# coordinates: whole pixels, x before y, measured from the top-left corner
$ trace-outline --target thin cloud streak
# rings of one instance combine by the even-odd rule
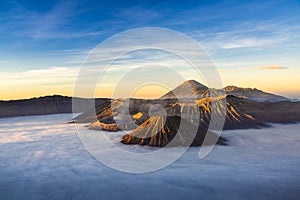
[[[269,65],[267,66],[262,66],[256,67],[256,69],[265,70],[284,70],[289,68],[281,66],[273,65]]]
[[[245,48],[263,48],[263,49],[276,46],[277,45],[283,45],[285,46],[290,43],[293,39],[297,39],[299,37],[300,25],[292,25],[285,21],[278,22],[277,20],[276,22],[269,20],[271,21],[258,22],[254,22],[250,21],[242,23],[238,22],[233,26],[226,31],[222,31],[212,30],[208,29],[200,31],[192,31],[189,35],[193,38],[200,42],[205,48],[215,50],[213,51],[224,50],[236,49]]]

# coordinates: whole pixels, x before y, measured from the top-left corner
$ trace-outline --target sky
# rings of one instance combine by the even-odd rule
[[[0,12],[0,99],[6,100],[26,98],[57,94],[72,96],[77,75],[83,63],[92,49],[115,34],[137,28],[150,27],[159,27],[174,30],[187,35],[200,44],[205,50],[219,72],[224,85],[234,85],[244,87],[251,87],[293,98],[300,98],[299,60],[300,42],[300,1],[155,1],[29,1],[1,1]],[[167,89],[165,88],[144,86],[133,92],[138,96],[152,98],[162,95]],[[194,78],[191,72],[183,68],[179,70],[186,78]],[[111,85],[99,96],[110,96],[113,86]],[[118,75],[108,80],[107,84],[118,82]],[[134,55],[135,59],[143,60],[144,56]],[[178,68],[180,63],[170,65]],[[163,58],[165,62],[168,56]],[[173,60],[169,59],[169,63]]]

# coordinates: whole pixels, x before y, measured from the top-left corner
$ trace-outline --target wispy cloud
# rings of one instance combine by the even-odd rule
[[[220,45],[220,48],[225,49],[245,48],[247,48],[258,47],[265,46],[269,45],[273,43],[273,41],[269,39],[253,38],[240,38],[230,41],[226,42]]]
[[[5,90],[13,90],[17,88],[21,91],[21,88],[27,89],[28,88],[36,88],[34,89],[43,88],[50,88],[55,86],[60,87],[72,86],[76,78],[78,72],[78,68],[70,67],[49,67],[51,68],[33,70],[29,70],[17,72],[0,72],[0,78],[2,87],[1,88]]]
[[[82,9],[78,9],[80,5],[78,2],[70,1],[63,1],[56,4],[53,8],[46,11],[40,12],[35,11],[25,8],[15,2],[13,9],[8,12],[5,16],[3,27],[11,33],[13,37],[28,38],[33,40],[40,39],[67,39],[83,37],[95,36],[104,34],[106,32],[104,30],[100,30],[84,29],[86,30],[75,29],[72,26],[72,24],[76,25],[76,17],[83,12]]]
[[[227,69],[218,69],[218,72],[222,74],[226,74],[230,71]]]
[[[116,9],[114,12],[115,17],[119,18],[123,20],[126,19],[126,21],[137,22],[143,22],[143,23],[151,21],[156,19],[160,17],[160,13],[154,10],[150,9],[146,9],[141,6],[135,6],[125,9]]]
[[[194,38],[205,46],[206,48],[216,50],[244,49],[265,48],[273,47],[281,45],[287,46],[292,40],[297,38],[299,34],[300,28],[298,25],[292,25],[285,21],[274,21],[271,20],[259,22],[251,21],[241,23],[238,21],[228,29],[220,31],[212,29],[208,29],[202,30],[192,31],[189,35]]]
[[[256,67],[256,69],[265,70],[280,70],[289,69],[287,67],[274,65],[268,65],[266,66],[262,66]]]

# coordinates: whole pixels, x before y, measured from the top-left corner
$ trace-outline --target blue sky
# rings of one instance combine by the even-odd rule
[[[193,38],[205,48],[213,61],[222,74],[225,85],[232,84],[259,88],[293,97],[300,97],[300,93],[298,77],[300,68],[299,64],[300,40],[300,1],[294,1],[158,1],[30,1],[1,1],[0,12],[0,60],[2,85],[10,85],[10,90],[23,83],[15,79],[29,80],[33,74],[42,77],[27,87],[39,87],[39,83],[44,81],[49,87],[53,84],[59,85],[55,78],[59,78],[61,85],[48,93],[63,93],[62,87],[70,87],[66,94],[70,95],[72,83],[78,69],[90,50],[107,38],[117,33],[131,29],[150,26],[167,28],[179,31]],[[0,99],[17,98],[19,97],[11,91],[8,95],[9,86],[5,86],[6,90],[2,88]],[[33,93],[32,95],[47,95],[47,91]],[[48,80],[42,80],[43,76],[49,75]],[[271,77],[267,82],[263,81],[265,77]],[[56,76],[66,72],[71,72],[66,75]],[[29,93],[23,97],[30,97]]]

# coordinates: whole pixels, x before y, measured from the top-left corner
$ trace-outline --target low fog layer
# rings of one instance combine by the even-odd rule
[[[204,159],[200,160],[198,154],[200,147],[190,148],[178,161],[163,169],[155,172],[142,174],[129,174],[116,171],[105,166],[93,158],[84,148],[77,134],[74,124],[66,124],[73,117],[68,114],[55,115],[7,118],[0,119],[0,199],[119,199],[128,198],[133,199],[175,198],[188,199],[210,198],[229,199],[251,198],[268,199],[295,199],[299,197],[300,173],[300,149],[299,145],[300,139],[300,124],[286,125],[275,125],[271,128],[223,131],[222,135],[229,140],[229,146],[216,146],[210,154]],[[151,151],[151,147],[130,146],[124,145],[119,142],[123,134],[89,130],[103,138],[107,133],[116,144],[125,149],[144,152]],[[88,129],[82,125],[78,129]]]

